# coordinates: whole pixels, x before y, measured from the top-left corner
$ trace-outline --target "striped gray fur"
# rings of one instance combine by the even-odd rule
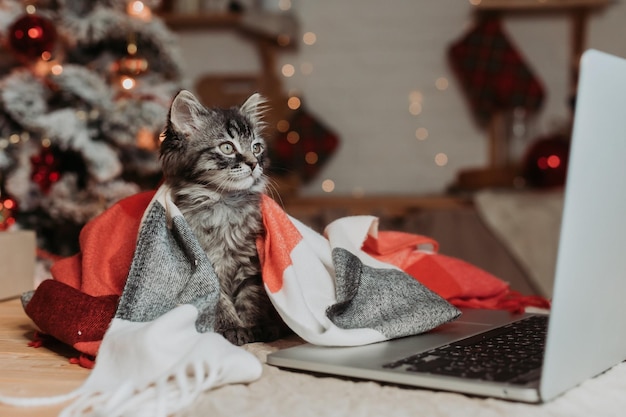
[[[215,329],[233,343],[239,345],[254,341],[272,339],[281,336],[284,325],[272,306],[262,283],[256,239],[264,231],[259,203],[267,181],[264,171],[267,167],[266,145],[262,135],[262,110],[264,99],[258,94],[252,94],[242,106],[228,109],[206,108],[190,92],[183,90],[177,94],[172,103],[160,151],[165,183],[170,187],[174,203],[178,206],[212,265],[219,279],[220,293],[216,314]]]

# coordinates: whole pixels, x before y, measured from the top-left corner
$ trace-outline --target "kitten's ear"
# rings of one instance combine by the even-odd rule
[[[174,98],[171,105],[169,115],[169,119],[171,126],[175,131],[183,133],[187,137],[199,129],[201,119],[200,115],[206,111],[205,108],[192,93],[186,90],[181,90]]]
[[[262,123],[263,114],[266,109],[266,99],[258,93],[254,93],[249,97],[241,107],[240,111],[250,119],[253,124],[257,125]]]

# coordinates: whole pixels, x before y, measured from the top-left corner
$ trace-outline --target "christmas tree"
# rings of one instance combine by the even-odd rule
[[[36,230],[39,248],[64,256],[77,250],[78,232],[85,223],[119,199],[156,185],[160,177],[158,154],[158,137],[165,123],[171,98],[181,87],[181,70],[175,38],[160,19],[151,13],[159,6],[156,0],[44,0],[34,1],[0,0],[0,135],[0,229],[20,228]]]

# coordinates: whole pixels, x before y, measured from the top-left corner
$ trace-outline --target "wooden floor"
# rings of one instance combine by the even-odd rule
[[[43,347],[37,348],[29,347],[28,344],[32,339],[35,328],[31,321],[24,313],[19,300],[15,299],[7,301],[0,302],[0,395],[15,397],[36,397],[49,396],[68,393],[81,384],[89,374],[88,370],[69,363],[69,358],[77,356],[76,352],[57,343],[47,344]],[[40,417],[57,416],[66,404],[50,407],[15,408],[0,403],[0,417],[10,417],[35,416]]]

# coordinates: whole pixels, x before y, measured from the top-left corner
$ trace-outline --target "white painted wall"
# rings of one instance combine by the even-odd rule
[[[294,76],[285,79],[286,87],[300,91],[308,108],[341,135],[341,148],[320,175],[303,190],[302,194],[323,194],[320,184],[326,178],[335,181],[335,194],[421,194],[442,192],[453,182],[458,169],[480,167],[487,162],[486,132],[475,125],[468,106],[448,65],[446,55],[449,45],[466,31],[472,20],[471,8],[468,2],[460,0],[293,0],[293,11],[299,18],[302,32],[315,32],[318,41],[312,46],[302,45],[297,52],[281,55],[281,64],[292,63],[298,70]],[[569,113],[567,99],[570,22],[567,16],[552,14],[537,16],[509,16],[505,18],[505,29],[547,87],[548,96],[534,127],[536,135],[550,132],[566,121]],[[216,32],[180,32],[179,37],[185,58],[190,87],[200,74],[215,72],[253,72],[259,68],[254,50],[232,34]],[[589,23],[588,46],[626,57],[626,3],[617,2],[604,11],[595,13]],[[423,97],[423,112],[416,117],[408,112],[410,91],[420,91]],[[449,87],[443,91],[436,89],[435,82],[440,76],[449,79]],[[426,140],[417,140],[414,133],[419,126],[428,129],[429,135]],[[447,154],[448,162],[444,167],[435,164],[435,156],[440,153]],[[313,72],[304,76],[299,69],[303,63],[311,63]]]

